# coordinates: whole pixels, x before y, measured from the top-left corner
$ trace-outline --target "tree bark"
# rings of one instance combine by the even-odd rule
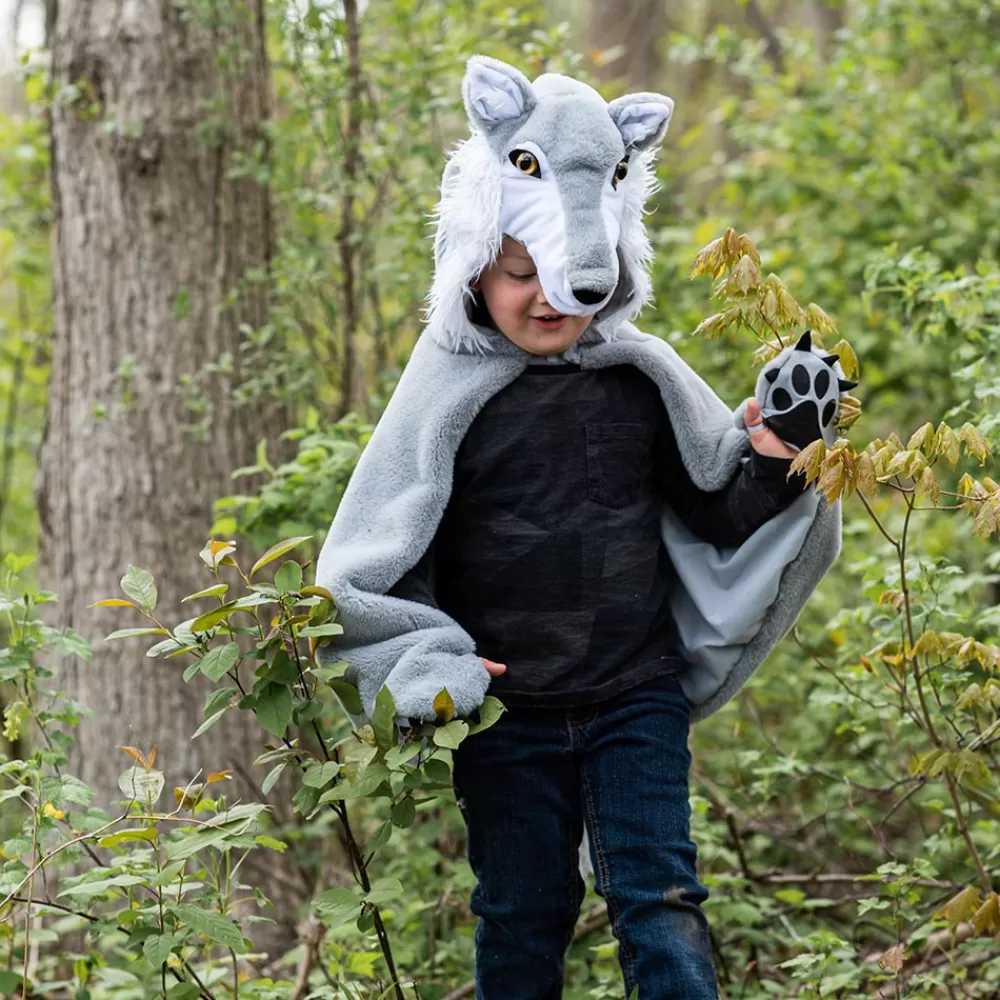
[[[834,6],[824,0],[810,0],[808,6],[809,18],[816,33],[817,48],[824,60],[828,60],[835,43],[835,33],[844,27],[846,13],[844,5],[845,1]]]
[[[602,51],[617,50],[615,57],[597,67],[596,74],[602,80],[623,79],[626,86],[650,89],[658,77],[661,64],[659,47],[669,26],[665,0],[621,0],[615,4],[603,0],[592,0],[589,9],[590,48]]]
[[[116,776],[130,764],[116,744],[158,745],[157,765],[165,770],[168,790],[209,771],[234,770],[229,799],[255,797],[252,761],[265,740],[250,713],[232,712],[196,742],[189,737],[201,720],[205,688],[181,682],[179,662],[147,659],[143,640],[103,643],[102,637],[115,628],[145,623],[124,619],[120,609],[87,609],[97,599],[119,595],[119,580],[130,562],[154,573],[161,610],[169,624],[198,613],[179,599],[211,582],[197,557],[211,524],[212,501],[231,490],[230,470],[252,462],[257,441],[288,426],[281,411],[262,400],[238,406],[232,391],[244,378],[240,323],[259,327],[268,317],[267,282],[251,282],[231,297],[249,268],[266,275],[273,248],[268,189],[255,179],[229,177],[234,153],[263,149],[269,97],[262,0],[191,6],[171,0],[58,0],[53,11],[52,68],[54,91],[80,97],[55,102],[51,112],[54,302],[54,339],[50,396],[37,485],[43,585],[59,593],[60,620],[93,642],[93,662],[63,661],[58,685],[96,713],[78,729],[69,767],[107,800],[116,797]],[[277,904],[280,927],[270,944],[287,941],[292,904],[308,890],[292,862],[268,851],[245,881],[261,887]],[[231,369],[200,378],[202,433],[191,432],[192,414],[181,379],[228,355]]]

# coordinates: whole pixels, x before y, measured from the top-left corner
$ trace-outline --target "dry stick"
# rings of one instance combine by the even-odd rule
[[[341,376],[340,416],[344,415],[351,410],[355,374],[356,348],[355,340],[358,318],[354,271],[356,254],[353,237],[354,225],[354,194],[360,163],[361,97],[358,19],[357,0],[344,0],[343,7],[348,53],[347,120],[344,160],[344,182],[342,200],[341,227],[338,235],[343,279],[344,316],[343,335],[343,364]]]
[[[981,886],[987,894],[992,892],[992,882],[973,840],[964,815],[954,776],[947,769],[944,774],[955,813],[955,822],[964,840],[977,872]],[[915,642],[910,595],[906,577],[905,566],[907,531],[913,508],[912,497],[906,496],[907,510],[902,535],[897,547],[901,576],[901,589],[903,596],[910,649],[914,648]],[[944,745],[934,726],[926,703],[918,657],[913,656],[913,675],[928,734],[938,748]]]
[[[314,917],[310,916],[308,929],[304,937],[305,950],[298,967],[294,991],[289,1000],[303,1000],[309,989],[308,982],[309,974],[316,960],[324,932],[323,924]]]
[[[5,420],[2,467],[2,479],[0,479],[0,529],[2,529],[4,510],[10,489],[14,451],[14,435],[17,416],[20,390],[23,383],[25,357],[23,352],[19,349],[15,358],[7,411]],[[25,307],[23,302],[24,294],[23,289],[18,289],[18,301],[19,323],[23,332],[26,322]]]
[[[905,568],[906,542],[907,531],[914,504],[911,498],[904,494],[907,504],[907,511],[901,539],[897,541],[888,533],[862,493],[858,491],[858,495],[870,515],[882,533],[896,549],[901,573],[901,590],[903,595],[909,641],[911,650],[915,642],[912,617],[912,610]],[[946,781],[955,812],[955,820],[975,866],[982,886],[987,893],[992,891],[992,883],[970,834],[961,806],[954,780],[951,774],[946,772]],[[927,733],[938,748],[942,747],[943,743],[934,726],[926,704],[918,659],[914,657],[914,679]]]

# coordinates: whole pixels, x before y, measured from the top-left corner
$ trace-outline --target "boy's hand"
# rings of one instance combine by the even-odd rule
[[[756,399],[752,397],[748,400],[744,413],[744,424],[749,433],[751,446],[761,455],[780,458],[794,458],[798,453],[786,444],[769,428],[764,424],[760,414],[760,408]]]
[[[495,662],[481,657],[483,663],[492,677],[498,677],[506,671],[506,665]]]

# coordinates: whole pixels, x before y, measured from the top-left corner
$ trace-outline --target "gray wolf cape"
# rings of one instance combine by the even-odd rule
[[[344,634],[318,651],[321,663],[345,659],[368,716],[381,685],[388,684],[401,717],[432,720],[434,696],[447,688],[459,717],[476,709],[491,681],[470,635],[440,609],[387,595],[428,549],[450,498],[455,452],[484,403],[521,373],[532,357],[494,330],[477,324],[470,284],[495,257],[505,234],[522,241],[535,260],[545,297],[562,312],[594,315],[583,337],[562,355],[586,368],[632,363],[657,384],[686,467],[696,485],[707,491],[724,487],[750,453],[740,407],[734,413],[665,341],[638,331],[630,322],[651,294],[647,270],[652,251],[642,222],[643,204],[652,187],[651,158],[667,127],[673,102],[657,94],[635,94],[607,103],[591,87],[550,73],[530,82],[513,68],[483,56],[470,59],[463,89],[473,135],[452,154],[443,177],[435,244],[436,267],[425,328],[349,483],[319,556],[316,582],[334,594]],[[695,719],[705,718],[734,696],[792,624],[840,550],[841,506],[827,504],[811,487],[736,549],[719,550],[693,536],[665,504],[660,533],[679,576],[671,601],[686,667],[680,679]]]

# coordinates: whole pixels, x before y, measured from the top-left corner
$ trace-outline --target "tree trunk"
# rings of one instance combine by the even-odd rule
[[[835,42],[834,35],[845,25],[845,10],[843,4],[832,5],[824,0],[810,0],[808,7],[811,22],[816,32],[817,40],[817,47],[822,57],[827,60]]]
[[[611,50],[612,57],[597,68],[596,73],[601,80],[623,79],[626,86],[650,89],[658,76],[661,63],[659,47],[669,27],[665,0],[623,0],[617,3],[610,3],[605,0],[593,0],[589,6],[589,39],[591,48],[603,52]]]
[[[230,797],[259,797],[247,780],[264,736],[250,714],[230,711],[206,736],[189,740],[200,719],[205,689],[182,683],[178,661],[148,660],[142,640],[102,643],[109,630],[134,625],[117,609],[87,609],[97,599],[119,595],[119,581],[129,562],[153,572],[159,592],[159,607],[169,624],[190,616],[180,598],[211,583],[197,555],[206,540],[213,500],[231,490],[230,470],[252,462],[256,443],[286,427],[283,414],[264,400],[237,406],[231,390],[245,378],[239,324],[261,325],[267,318],[267,284],[257,279],[227,301],[249,268],[266,275],[273,243],[268,190],[255,179],[229,177],[234,153],[267,149],[261,126],[268,116],[268,81],[262,0],[189,6],[172,0],[57,0],[51,41],[54,91],[80,96],[54,103],[51,114],[54,298],[54,340],[50,397],[38,479],[42,584],[60,594],[60,618],[94,643],[94,662],[66,662],[58,684],[96,713],[77,733],[69,767],[107,800],[116,797],[116,776],[130,764],[116,744],[158,745],[157,765],[166,771],[167,790],[205,772],[234,769]],[[246,879],[272,896],[284,925],[270,945],[286,941],[291,902],[309,890],[292,863],[268,852]],[[228,355],[231,369],[198,378],[201,407],[193,413],[181,379]],[[192,416],[201,418],[201,433],[191,431]]]

